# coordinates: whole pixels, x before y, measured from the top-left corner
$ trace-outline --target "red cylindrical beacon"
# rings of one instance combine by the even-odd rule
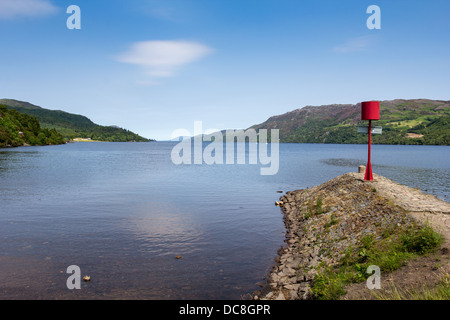
[[[369,101],[365,102],[362,102],[361,107],[361,120],[379,120],[380,118],[380,102],[378,101]]]

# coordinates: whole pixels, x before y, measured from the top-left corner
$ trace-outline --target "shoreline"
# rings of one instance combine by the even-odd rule
[[[23,145],[15,146],[8,145],[6,146],[0,146],[0,149],[14,149],[22,147],[34,147],[51,146],[64,145],[70,142],[66,141],[64,143],[56,144],[48,144],[36,145],[32,145],[25,143]]]
[[[286,231],[285,246],[279,249],[274,265],[266,277],[264,286],[250,295],[252,300],[310,300],[315,299],[312,288],[316,276],[327,268],[335,268],[339,266],[349,249],[357,247],[366,236],[373,236],[380,241],[384,232],[391,226],[407,227],[415,223],[428,224],[443,236],[444,240],[440,251],[442,263],[433,273],[437,275],[450,271],[449,253],[450,241],[450,203],[412,188],[397,183],[382,176],[374,174],[374,181],[364,181],[364,173],[347,173],[312,188],[288,192],[279,199]],[[365,283],[347,285],[349,292],[342,298],[347,299],[370,299],[372,292],[364,287]],[[398,271],[398,284],[404,275]],[[423,271],[426,275],[430,274],[428,269]],[[383,278],[388,278],[390,274],[383,274]],[[408,273],[416,273],[416,268]]]

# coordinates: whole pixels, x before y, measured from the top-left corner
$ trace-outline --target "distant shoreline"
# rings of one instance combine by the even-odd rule
[[[25,143],[22,145],[14,146],[8,145],[4,146],[0,146],[0,149],[13,149],[21,147],[40,147],[49,146],[64,145],[70,142],[68,141],[65,142],[60,144],[46,144],[32,145]]]
[[[125,141],[121,142],[115,141],[104,141],[88,139],[80,138],[76,138],[76,139],[65,141],[64,143],[60,144],[53,144],[37,145],[33,145],[25,144],[17,146],[13,146],[9,145],[5,146],[0,146],[0,149],[14,149],[20,147],[38,147],[49,146],[62,145],[72,143],[79,143],[77,142],[86,143],[103,143],[101,142],[110,143],[139,143],[158,142],[153,140],[147,141]]]
[[[71,140],[70,139],[69,143],[74,142],[103,142],[98,140],[93,140],[90,138],[75,138]]]

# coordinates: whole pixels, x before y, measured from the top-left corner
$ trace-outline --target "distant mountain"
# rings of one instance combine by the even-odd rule
[[[17,111],[23,113],[36,117],[39,121],[41,126],[48,129],[55,129],[67,139],[82,138],[88,138],[99,141],[124,142],[128,141],[145,142],[151,141],[148,139],[140,136],[128,130],[120,128],[116,126],[102,126],[94,123],[85,116],[73,114],[59,110],[51,110],[40,107],[27,102],[9,99],[0,99],[0,104],[4,104]]]
[[[307,106],[281,115],[273,116],[263,123],[250,127],[254,129],[279,129],[280,142],[311,143],[367,143],[367,135],[357,133],[357,125],[367,125],[367,121],[361,121],[361,104],[334,104],[319,106]],[[439,145],[450,145],[450,101],[419,99],[405,100],[400,99],[389,101],[380,101],[380,121],[373,121],[373,125],[383,127],[383,135],[373,135],[373,143],[384,144],[416,144]]]
[[[0,148],[9,147],[15,147],[27,145],[47,145],[64,144],[65,142],[64,137],[54,129],[41,128],[39,121],[34,117],[8,108],[8,106],[0,104]]]

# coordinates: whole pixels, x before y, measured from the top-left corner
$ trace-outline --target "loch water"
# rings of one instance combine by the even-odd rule
[[[258,285],[273,265],[278,249],[284,244],[284,228],[281,211],[273,203],[285,192],[314,186],[342,174],[355,171],[367,162],[367,145],[279,144],[279,169],[276,175],[260,175],[262,164],[228,164],[174,165],[170,153],[178,143],[170,142],[146,143],[75,143],[57,146],[27,147],[0,150],[0,299],[241,299],[247,294],[259,289]],[[373,145],[372,150],[373,172],[450,201],[450,146],[405,146]],[[91,276],[91,282],[81,282],[81,290],[69,290],[67,286],[67,267],[77,265],[83,275]]]

